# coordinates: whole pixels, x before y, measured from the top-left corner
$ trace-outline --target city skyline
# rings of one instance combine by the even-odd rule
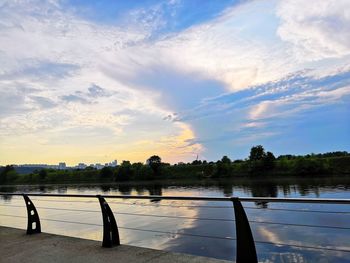
[[[40,1],[2,1],[0,12],[0,110],[0,165],[28,163],[58,163],[62,160],[70,165],[80,163],[104,163],[116,159],[143,162],[152,155],[159,155],[165,163],[192,162],[198,154],[202,160],[217,160],[226,155],[233,159],[247,158],[251,146],[261,145],[276,155],[318,153],[350,150],[350,18],[350,0],[330,1],[275,0],[247,1],[230,0],[216,1],[147,0],[131,2],[117,1]]]
[[[105,164],[97,163],[91,163],[87,164],[83,162],[78,163],[74,165],[75,164],[67,165],[64,161],[57,163],[59,164],[35,163],[31,163],[11,164],[6,164],[8,165],[12,165],[15,167],[34,167],[47,168],[51,168],[60,170],[76,168],[74,169],[84,169],[88,167],[92,167],[94,168],[101,169],[104,167],[114,167],[118,166],[118,161],[116,160],[112,160],[114,161],[103,163]]]

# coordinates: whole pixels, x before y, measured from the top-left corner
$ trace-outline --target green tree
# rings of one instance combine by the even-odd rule
[[[263,164],[264,170],[272,170],[274,168],[275,164],[275,159],[276,159],[272,152],[267,152],[264,158],[263,159]]]
[[[276,159],[272,152],[268,152],[266,153],[262,145],[258,145],[251,148],[249,159],[250,167],[250,172],[256,174],[260,174],[264,172],[272,170],[275,166],[275,159]]]
[[[222,163],[227,164],[231,164],[231,159],[226,156],[223,156],[221,160]]]
[[[222,159],[217,161],[215,167],[216,168],[214,174],[213,172],[213,177],[217,178],[224,177],[228,177],[231,173],[232,170],[231,161],[227,156],[223,156]]]
[[[111,167],[103,167],[100,171],[100,175],[101,179],[111,179],[113,176],[113,171]]]
[[[202,163],[202,161],[200,160],[194,160],[192,163],[192,165],[201,165]]]
[[[45,180],[47,176],[47,171],[45,169],[41,169],[39,172],[39,179],[41,180]]]
[[[161,158],[159,156],[155,155],[151,156],[148,160],[148,164],[150,165],[155,164],[161,164]]]
[[[1,168],[0,173],[0,183],[11,182],[15,181],[16,180],[18,175],[15,169],[12,165],[6,165],[5,167]]]
[[[119,167],[117,173],[116,181],[123,181],[130,180],[132,176],[132,172],[131,165],[130,161],[123,161]]]
[[[160,168],[162,163],[161,162],[161,158],[159,156],[155,155],[154,155],[150,157],[147,161],[148,164],[151,168],[153,172],[156,177],[160,175]]]
[[[213,177],[214,171],[214,165],[212,164],[204,164],[203,171],[203,176],[206,177]]]
[[[249,160],[252,161],[257,161],[261,160],[266,156],[265,151],[262,145],[259,145],[252,147],[250,153]]]

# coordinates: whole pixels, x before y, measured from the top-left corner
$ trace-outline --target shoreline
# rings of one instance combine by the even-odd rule
[[[169,178],[149,180],[140,180],[118,181],[98,181],[94,182],[90,181],[83,181],[79,182],[75,181],[67,181],[55,183],[56,182],[45,182],[41,183],[39,182],[17,183],[9,183],[2,185],[0,183],[0,187],[27,186],[75,186],[118,185],[155,185],[159,184],[168,185],[197,185],[204,184],[208,183],[213,185],[223,183],[240,183],[249,182],[280,183],[292,181],[300,182],[314,180],[329,180],[348,179],[350,184],[350,178],[349,174],[340,174],[338,175],[332,175],[310,176],[291,175],[269,176],[242,176],[222,178],[200,178],[202,179],[194,178]]]

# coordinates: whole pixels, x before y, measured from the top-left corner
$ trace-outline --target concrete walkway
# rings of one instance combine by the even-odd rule
[[[194,256],[190,255],[136,247],[125,245],[112,248],[101,248],[101,242],[76,238],[43,233],[31,235],[26,235],[24,230],[10,228],[4,227],[0,227],[0,262],[12,263],[13,262],[23,263],[60,262],[74,262],[95,263],[102,262],[106,263],[123,262],[142,263],[146,262],[165,263],[225,263],[230,262],[210,258]]]

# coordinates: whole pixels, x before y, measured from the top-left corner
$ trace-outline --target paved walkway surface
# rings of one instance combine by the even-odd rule
[[[24,230],[5,227],[0,227],[0,262],[12,263],[13,262],[23,263],[60,262],[72,262],[97,263],[102,262],[106,263],[123,262],[142,263],[146,262],[163,263],[228,263],[229,261],[220,260],[209,258],[190,255],[157,250],[123,245],[111,248],[101,248],[101,242],[57,235],[43,233],[31,235],[26,235]]]

